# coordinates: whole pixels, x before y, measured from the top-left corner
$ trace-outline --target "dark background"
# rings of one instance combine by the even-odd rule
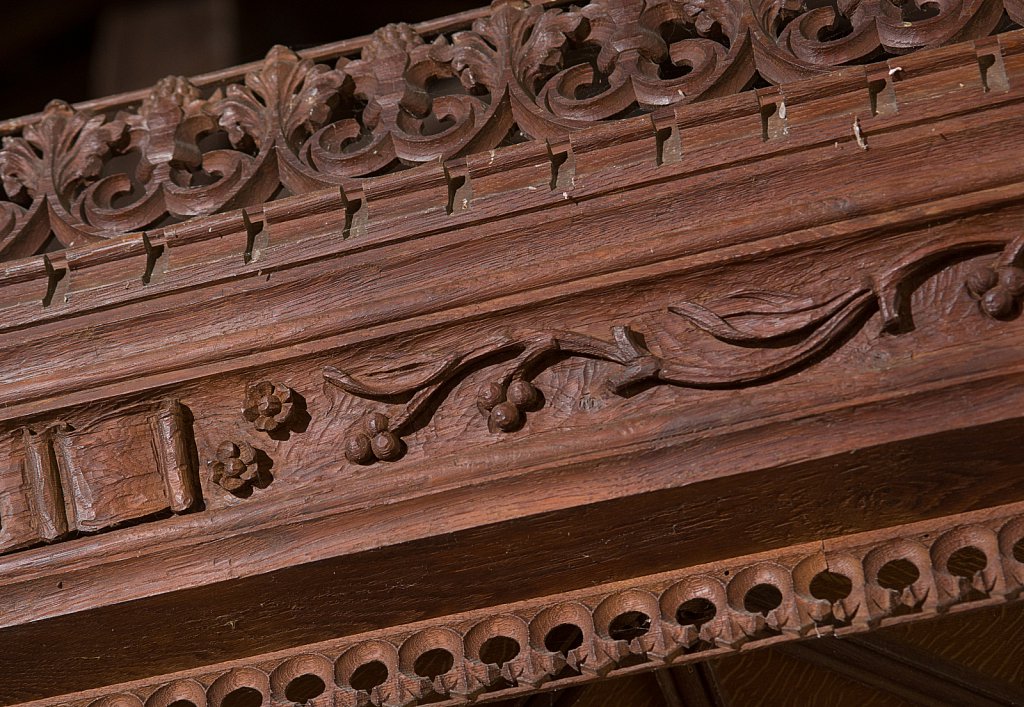
[[[487,0],[175,0],[34,0],[4,4],[4,26],[0,33],[0,119],[37,112],[53,97],[73,102],[146,87],[168,74],[192,75],[262,58],[271,45],[282,44],[299,49],[366,34],[389,22],[417,22],[485,5]]]

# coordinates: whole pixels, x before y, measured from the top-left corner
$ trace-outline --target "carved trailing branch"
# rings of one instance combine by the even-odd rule
[[[261,66],[238,81],[205,93],[180,76],[161,80],[140,104],[109,116],[79,111],[55,101],[19,136],[5,137],[0,152],[0,259],[34,255],[52,234],[65,247],[151,226],[169,217],[185,218],[268,201],[283,187],[292,194],[339,185],[345,180],[495,148],[515,139],[554,139],[595,123],[747,90],[757,76],[776,84],[808,78],[836,68],[915,50],[983,37],[996,30],[1004,11],[1019,25],[1024,19],[1022,0],[945,0],[928,3],[869,0],[816,7],[787,0],[596,0],[582,7],[547,8],[518,0],[494,0],[490,14],[467,29],[428,42],[407,25],[389,25],[371,35],[357,58],[340,57],[333,66],[302,58],[282,46],[271,49]],[[139,165],[129,173],[111,159],[132,152]]]
[[[496,375],[478,394],[477,405],[492,433],[517,431],[527,412],[538,409],[543,396],[529,379],[559,357],[581,357],[612,363],[620,368],[603,383],[610,394],[624,396],[638,385],[667,385],[696,389],[747,387],[765,383],[813,364],[867,322],[873,312],[881,312],[883,329],[896,333],[904,328],[910,281],[919,274],[935,272],[955,260],[1003,249],[993,266],[982,266],[967,277],[965,286],[984,314],[999,320],[1018,316],[1024,291],[1024,239],[1023,235],[1009,243],[983,238],[951,243],[947,241],[925,245],[880,274],[848,290],[821,298],[754,290],[735,293],[709,307],[692,301],[669,307],[667,311],[731,347],[728,353],[696,363],[651,353],[639,334],[626,325],[613,327],[610,341],[574,331],[510,331],[464,352],[451,354],[420,376],[387,382],[367,382],[333,366],[324,368],[325,381],[354,396],[388,402],[403,397],[386,412],[370,411],[349,430],[344,443],[347,460],[360,464],[397,460],[404,453],[403,437],[413,431],[415,422],[470,371],[480,366],[496,368]]]

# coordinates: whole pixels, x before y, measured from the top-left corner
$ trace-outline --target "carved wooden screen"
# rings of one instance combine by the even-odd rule
[[[9,650],[0,666],[2,703],[239,707],[243,696],[286,704],[314,677],[324,686],[311,700],[340,705],[488,702],[828,634],[848,635],[1017,600],[1024,584],[1021,305],[1024,288],[1024,34],[1020,1],[787,3],[610,0],[586,4],[495,2],[490,9],[299,53],[277,46],[261,63],[78,106],[53,101],[40,114],[0,124],[0,432],[0,634]]]

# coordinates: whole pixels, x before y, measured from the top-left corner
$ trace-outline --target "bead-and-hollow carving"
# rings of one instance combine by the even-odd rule
[[[639,384],[664,384],[687,388],[745,387],[760,384],[803,368],[867,321],[874,312],[880,312],[883,330],[895,333],[902,329],[906,284],[917,275],[936,270],[935,264],[1003,249],[994,267],[968,277],[967,289],[981,300],[981,310],[993,317],[1006,318],[1017,312],[1017,300],[1024,290],[1019,264],[1024,254],[1024,235],[1009,243],[981,237],[959,241],[939,241],[912,252],[891,267],[849,290],[820,297],[805,297],[787,293],[752,291],[734,293],[710,308],[690,301],[667,309],[718,340],[732,346],[736,356],[723,355],[699,364],[655,355],[629,326],[614,326],[611,341],[574,331],[509,331],[463,352],[451,353],[419,377],[406,377],[392,384],[363,381],[335,367],[324,368],[326,381],[350,394],[367,399],[408,398],[408,402],[386,415],[372,412],[346,438],[346,458],[359,463],[395,459],[402,454],[401,438],[412,430],[416,418],[432,408],[457,380],[475,366],[500,356],[507,358],[496,380],[482,389],[476,401],[492,432],[516,430],[521,424],[523,411],[539,404],[541,395],[528,379],[553,360],[552,354],[585,357],[618,365],[620,370],[606,379],[605,387],[611,394],[622,395]],[[370,444],[379,437],[388,454],[381,456]]]
[[[1021,599],[1024,582],[1024,517],[1018,504],[780,550],[441,618],[363,635],[333,640],[102,691],[106,700],[142,706],[141,696],[153,695],[145,704],[156,707],[182,700],[218,706],[234,690],[252,688],[267,702],[287,701],[290,687],[305,676],[317,676],[324,688],[316,698],[347,707],[407,705],[442,700],[447,704],[476,703],[479,697],[513,696],[549,683],[602,677],[621,670],[652,670],[817,636],[849,636],[892,623],[912,621]],[[60,703],[76,707],[98,704],[95,690],[84,697],[64,696]],[[424,674],[423,656],[432,657],[443,669]]]
[[[259,482],[260,470],[257,450],[247,442],[241,442],[223,441],[216,450],[216,458],[208,461],[211,473],[211,480],[229,492],[237,494],[244,493],[248,491]]]
[[[775,1],[717,0],[596,0],[582,7],[548,7],[516,0],[494,0],[490,14],[466,29],[427,42],[408,25],[388,25],[367,39],[358,58],[338,57],[333,65],[304,59],[284,47],[272,48],[261,65],[236,82],[205,91],[179,76],[159,81],[141,102],[106,117],[53,101],[21,134],[5,137],[0,152],[0,259],[33,255],[51,234],[66,247],[152,226],[167,216],[182,218],[265,202],[279,191],[295,194],[341,184],[344,180],[494,149],[513,139],[555,140],[590,124],[743,91],[759,76],[775,84],[813,77],[845,65],[875,61],[884,56],[983,37],[997,29],[1004,10],[1018,24],[1024,23],[1023,0],[945,0],[927,5],[935,17],[916,17],[917,4],[874,0],[821,7]],[[978,65],[987,85],[1005,85],[1000,61]],[[137,167],[128,172],[110,161],[129,152],[137,156]]]
[[[249,386],[246,392],[246,404],[242,412],[244,418],[258,430],[270,433],[285,428],[293,421],[295,414],[295,392],[287,386],[267,381],[263,381]]]

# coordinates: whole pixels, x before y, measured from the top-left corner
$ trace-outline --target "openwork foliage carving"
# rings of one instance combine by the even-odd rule
[[[354,178],[494,148],[521,139],[554,139],[597,122],[746,90],[759,77],[773,83],[794,81],[843,66],[987,35],[997,30],[1005,12],[1018,25],[1024,17],[1021,0],[974,0],[841,2],[828,6],[781,0],[596,0],[582,7],[546,8],[519,0],[494,0],[490,14],[467,29],[427,41],[407,25],[390,25],[375,32],[356,58],[340,57],[333,66],[302,58],[284,47],[274,47],[261,65],[239,82],[204,92],[179,76],[161,80],[139,106],[108,115],[81,112],[56,101],[20,135],[4,138],[0,156],[0,259],[34,254],[52,237],[66,247],[181,219],[267,201],[277,195],[323,188]]]

